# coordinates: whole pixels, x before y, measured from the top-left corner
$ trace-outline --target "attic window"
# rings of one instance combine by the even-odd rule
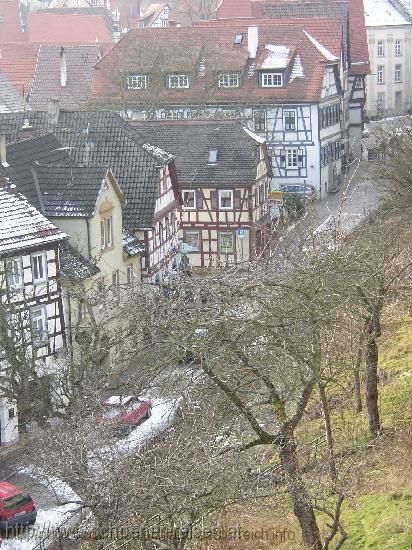
[[[209,165],[213,165],[217,164],[217,160],[218,150],[216,149],[213,149],[209,150],[209,158],[208,163]]]
[[[283,77],[282,73],[262,73],[261,79],[262,85],[262,87],[282,87],[283,85]]]
[[[138,90],[147,89],[148,85],[148,75],[142,74],[130,74],[127,78],[127,88],[130,90]]]
[[[189,74],[171,74],[169,75],[168,76],[167,82],[168,84],[168,88],[177,89],[188,89],[190,86]]]
[[[240,86],[240,74],[238,73],[220,73],[219,75],[218,73],[217,83],[219,88],[236,88]]]
[[[241,33],[237,33],[235,36],[234,43],[235,45],[239,45],[242,44],[243,40],[243,34]]]

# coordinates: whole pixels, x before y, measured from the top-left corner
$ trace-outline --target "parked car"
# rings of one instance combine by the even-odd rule
[[[11,528],[22,525],[32,525],[36,522],[37,513],[35,505],[31,496],[16,486],[8,482],[2,481],[0,484],[0,530],[8,532],[7,531]]]
[[[129,433],[136,426],[143,421],[149,418],[151,414],[152,402],[150,399],[142,400],[134,396],[112,396],[102,401],[103,409],[103,420],[114,423],[114,431],[115,435],[124,435]]]
[[[317,198],[317,193],[315,187],[311,185],[303,184],[286,184],[280,186],[280,190],[286,195],[294,195],[311,202],[315,201]]]

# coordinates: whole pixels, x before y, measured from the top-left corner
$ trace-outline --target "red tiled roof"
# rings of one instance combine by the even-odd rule
[[[61,14],[41,12],[31,12],[29,15],[29,42],[67,44],[90,44],[98,42],[111,42],[112,38],[109,33],[102,17],[98,15]]]
[[[0,69],[7,77],[7,78],[19,93],[23,94],[24,88],[24,95],[27,96],[31,87],[34,75],[36,65],[39,46],[38,44],[19,43],[0,43]]]
[[[350,45],[349,50],[350,67],[353,74],[365,75],[369,73],[369,56],[366,30],[365,25],[363,0],[348,0],[349,28]]]
[[[222,19],[245,18],[249,18],[253,17],[252,8],[252,4],[251,0],[222,0],[216,11],[216,19]]]
[[[217,103],[238,104],[290,102],[313,102],[319,100],[327,61],[318,49],[306,35],[303,26],[283,25],[270,20],[270,24],[259,23],[259,45],[256,60],[252,63],[248,58],[247,38],[239,45],[234,45],[234,34],[221,25],[188,28],[132,30],[116,44],[95,66],[92,93],[101,103],[120,102],[130,105],[171,104],[188,104]],[[298,54],[304,73],[304,78],[295,78],[282,88],[260,88],[257,83],[256,69],[268,55],[265,45],[286,46],[289,50],[289,69],[293,67]],[[180,71],[190,73],[193,77],[193,85],[187,90],[166,90],[164,83],[164,73]],[[236,71],[242,74],[242,85],[238,88],[225,89],[215,87],[215,71]],[[129,91],[124,89],[124,82],[129,73],[150,73],[150,85],[147,90]],[[328,20],[330,34],[341,35],[340,21]],[[247,36],[248,22],[239,23],[235,30]],[[204,64],[205,70],[199,69]]]
[[[0,0],[0,38],[1,42],[21,42],[27,40],[27,34],[22,32],[22,28],[20,8],[20,0]]]
[[[343,43],[342,30],[342,24],[339,18],[334,18],[287,18],[279,20],[271,19],[255,19],[246,23],[251,26],[272,26],[276,27],[280,25],[285,26],[297,26],[305,30],[327,49],[336,56],[340,58]],[[225,20],[213,20],[196,22],[196,27],[221,27],[233,29],[232,36],[237,32],[237,28],[243,29],[246,24],[244,19],[229,19]]]

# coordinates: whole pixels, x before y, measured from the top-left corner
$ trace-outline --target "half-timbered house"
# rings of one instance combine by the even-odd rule
[[[272,230],[272,222],[268,208],[268,197],[270,178],[270,162],[264,140],[243,127],[238,121],[224,120],[220,121],[170,121],[136,122],[132,124],[142,135],[153,143],[172,152],[175,157],[177,175],[182,197],[180,212],[181,228],[180,232],[181,252],[186,255],[190,266],[204,268],[215,266],[245,263],[268,252],[268,243]]]
[[[0,400],[1,445],[9,445],[18,439],[16,406],[13,400],[13,389],[8,387],[8,380],[16,366],[16,357],[23,357],[38,369],[39,376],[46,375],[58,353],[63,349],[65,342],[63,307],[61,292],[57,277],[59,262],[58,245],[66,239],[66,235],[34,208],[22,195],[18,194],[9,180],[2,179],[3,184],[9,187],[0,187],[0,362],[2,384]],[[2,166],[8,163],[3,156]]]
[[[343,128],[342,123],[342,88],[340,76],[340,59],[342,36],[342,24],[338,19],[324,19],[317,25],[307,26],[303,21],[281,25],[278,21],[240,20],[228,26],[215,22],[189,29],[185,28],[131,31],[95,66],[93,92],[97,102],[114,106],[135,119],[180,119],[239,118],[243,124],[266,140],[273,166],[273,188],[288,182],[313,185],[322,199],[326,192],[338,189],[340,178]],[[122,94],[112,76],[114,72],[121,77]]]

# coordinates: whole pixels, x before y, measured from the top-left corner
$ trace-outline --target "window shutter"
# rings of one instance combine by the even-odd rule
[[[211,191],[211,208],[212,210],[216,210],[217,208],[217,191]]]
[[[280,154],[280,165],[281,167],[285,167],[286,163],[286,152],[284,151],[283,150]]]
[[[203,208],[203,193],[201,189],[197,189],[195,195],[196,195],[197,209],[200,210]]]
[[[241,206],[241,191],[239,190],[235,190],[234,193],[234,206],[236,210],[240,210]]]
[[[303,150],[298,150],[298,167],[301,168],[303,167],[304,158],[303,154]]]

